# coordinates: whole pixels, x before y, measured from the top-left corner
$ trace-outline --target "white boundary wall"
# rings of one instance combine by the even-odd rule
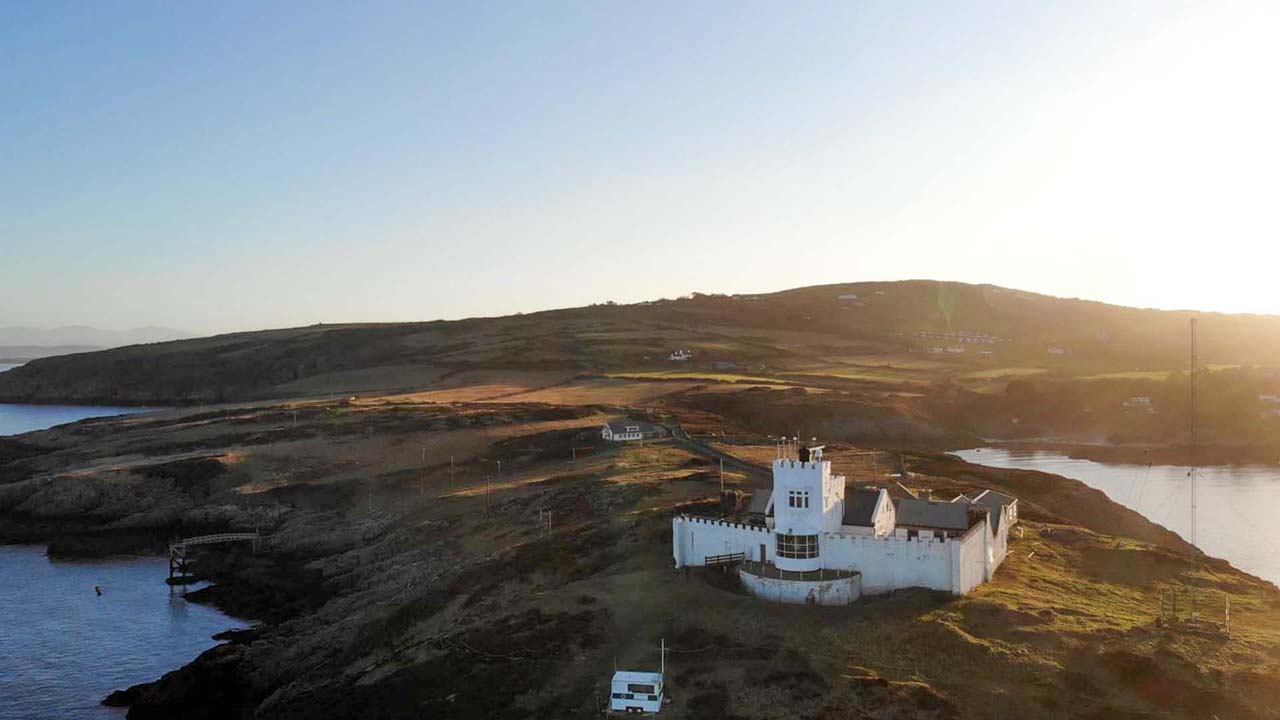
[[[752,595],[784,604],[811,604],[831,606],[849,605],[861,596],[860,577],[856,574],[850,577],[828,580],[804,581],[768,578],[759,576],[740,568],[738,574],[743,584]]]
[[[999,535],[993,536],[986,521],[981,521],[960,538],[907,537],[905,531],[897,531],[886,537],[823,532],[819,537],[821,565],[828,569],[857,570],[861,575],[861,593],[876,594],[907,587],[921,587],[963,595],[990,578],[1007,553],[1007,529],[1009,525],[1005,517]],[[741,553],[748,560],[774,562],[775,539],[773,529],[684,515],[673,518],[673,556],[676,567],[703,566],[708,556]]]
[[[775,552],[774,532],[769,528],[681,515],[673,518],[673,554],[677,568],[687,565],[702,566],[708,556],[738,553],[743,553],[745,559],[761,562],[773,562]],[[761,557],[761,545],[764,546],[765,557]]]

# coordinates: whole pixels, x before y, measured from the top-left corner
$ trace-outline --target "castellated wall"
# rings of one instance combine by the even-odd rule
[[[774,562],[775,544],[774,535],[768,528],[688,516],[679,516],[673,519],[673,554],[677,568],[687,565],[702,566],[706,557],[725,554],[742,553],[747,560]],[[764,557],[760,556],[763,544]]]
[[[823,564],[827,567],[857,569],[862,575],[862,588],[864,593],[875,594],[906,587],[923,587],[953,593],[953,554],[959,551],[959,542],[931,538],[908,538],[896,535],[880,538],[825,533],[819,540]]]
[[[992,535],[984,521],[972,528],[962,538],[907,537],[904,531],[883,538],[839,533],[822,533],[819,540],[822,566],[826,568],[856,570],[861,574],[861,593],[876,594],[902,588],[921,587],[964,595],[990,577],[1006,553],[1005,538]],[[747,560],[774,562],[775,542],[773,532],[767,528],[687,516],[673,518],[673,554],[676,567],[704,565],[706,557],[741,552]]]

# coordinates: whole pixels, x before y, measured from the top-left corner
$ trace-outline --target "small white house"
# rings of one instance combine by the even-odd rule
[[[688,361],[694,356],[689,350],[681,349],[672,352],[669,356],[669,360],[674,361]]]
[[[838,295],[838,300],[843,301],[853,301],[858,299],[858,295],[850,293],[846,294],[842,294]]]
[[[610,707],[611,711],[630,713],[656,713],[660,711],[663,703],[663,673],[656,672],[616,671],[612,677]]]
[[[1123,407],[1127,410],[1132,410],[1149,414],[1155,414],[1155,410],[1152,404],[1150,397],[1146,396],[1135,396],[1129,398],[1122,403]]]
[[[608,421],[602,428],[601,435],[605,441],[615,442],[637,441],[661,437],[664,433],[663,429],[659,426],[640,421],[628,420]]]

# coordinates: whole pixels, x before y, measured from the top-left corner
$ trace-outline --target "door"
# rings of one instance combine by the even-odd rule
[[[766,544],[760,543],[760,549],[759,562],[762,563],[766,562]]]

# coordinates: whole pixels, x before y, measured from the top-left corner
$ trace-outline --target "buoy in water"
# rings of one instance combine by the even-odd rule
[[[103,594],[102,590],[100,586],[95,585],[94,588],[97,595],[98,596],[102,596]]]

